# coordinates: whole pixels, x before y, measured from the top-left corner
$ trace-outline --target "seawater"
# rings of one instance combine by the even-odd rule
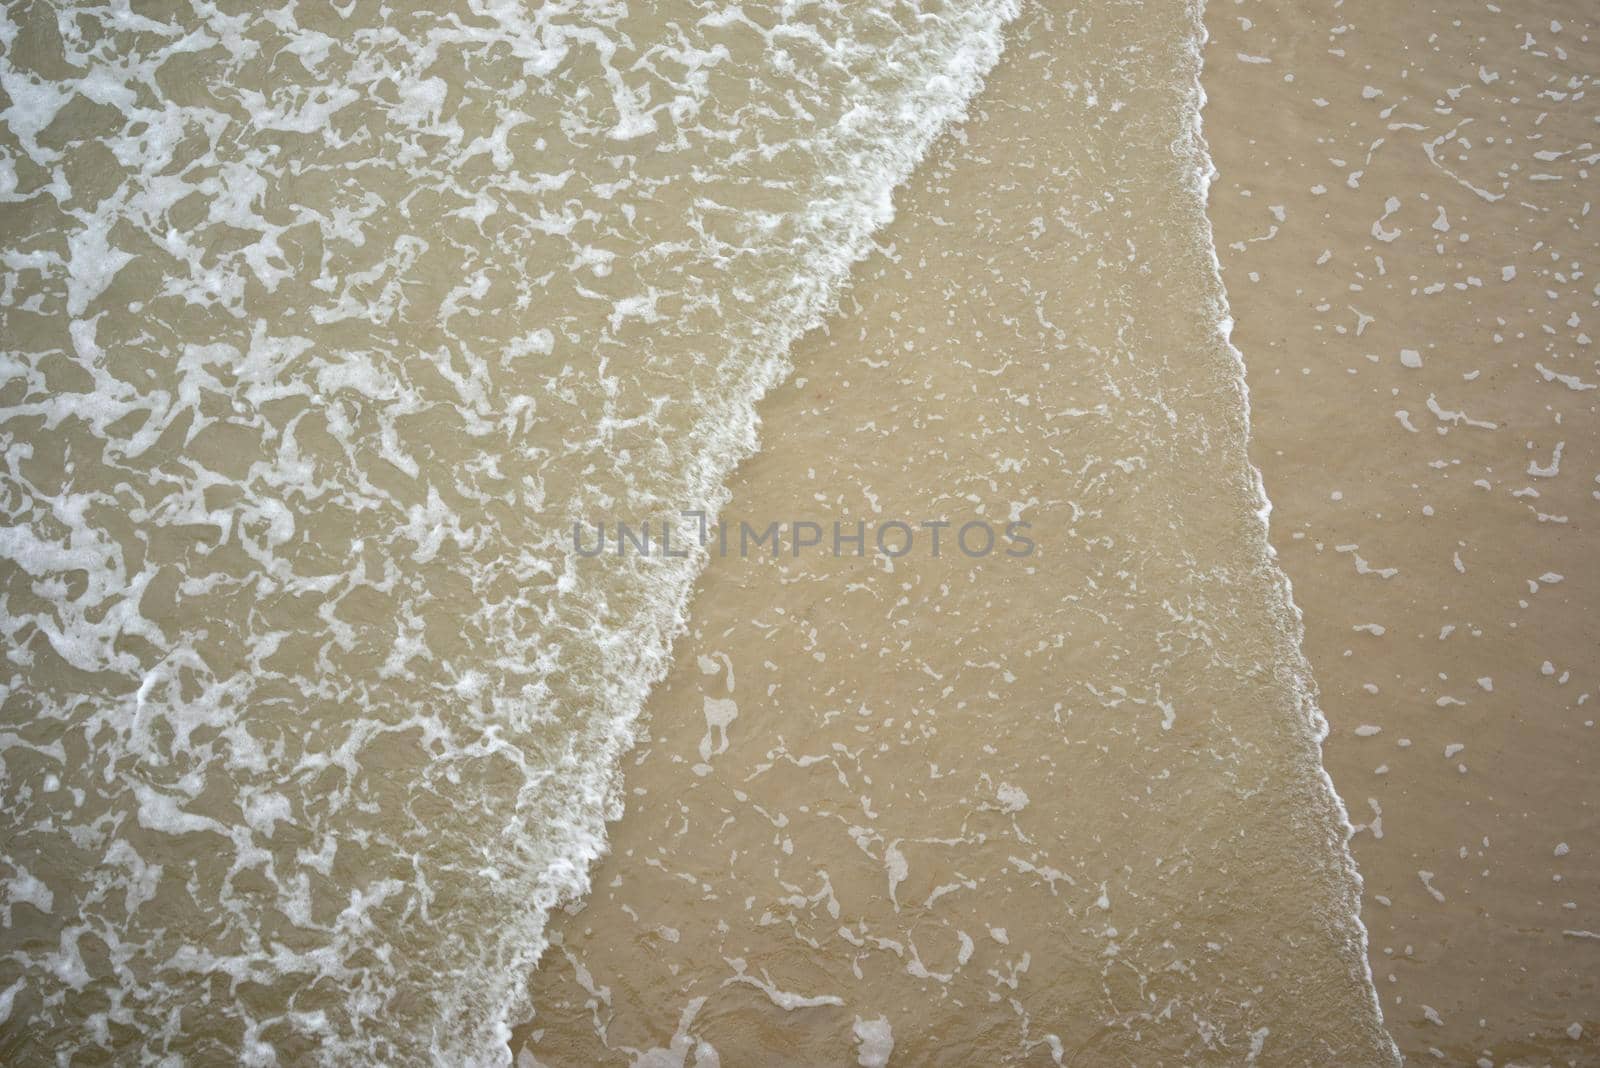
[[[453,3],[421,9],[296,3],[147,9],[79,4],[9,8],[0,22],[0,294],[4,629],[0,1002],[6,1059],[505,1063],[512,1026],[541,1011],[528,989],[556,904],[581,900],[624,796],[618,770],[650,687],[664,677],[702,552],[683,558],[586,558],[571,545],[573,522],[720,510],[730,470],[756,448],[756,401],[785,378],[796,339],[827,321],[855,264],[885,239],[896,192],[1000,62],[1012,3],[738,5]],[[1224,803],[1287,768],[1312,807],[1275,851],[1311,844],[1328,905],[1349,906],[1342,814],[1315,767],[1314,720],[1293,655],[1293,621],[1260,542],[1260,492],[1246,477],[1236,363],[1211,363],[1170,390],[1219,390],[1221,414],[1193,425],[1223,440],[1222,519],[1192,529],[1239,536],[1252,623],[1231,629],[1206,609],[1222,571],[1197,568],[1183,623],[1249,640],[1251,710],[1281,713],[1278,727],[1192,764],[1187,804]],[[1141,88],[1107,112],[1135,117],[1131,168],[1178,143],[1186,165],[1160,170],[1154,187],[1179,196],[1179,236],[1204,245],[1192,10],[1174,5],[1146,30],[1183,62],[1164,71],[1143,61],[1138,41],[1075,32],[1140,18],[1133,7],[1070,11],[1009,47],[1020,71],[1050,62]],[[1056,183],[1073,213],[1058,225],[1101,248],[1106,310],[1149,298],[1132,229],[1141,189]],[[1099,397],[1057,415],[1098,424],[1162,412],[1162,390],[1142,378],[1141,404],[1119,407]],[[1174,320],[1215,340],[1223,311],[1206,287],[1181,289]],[[843,1004],[842,994],[793,999],[740,956],[733,990],[765,992],[783,1010]],[[1168,759],[1163,727],[1122,732],[1107,722],[1152,779]],[[1308,960],[1347,966],[1360,928],[1340,912]],[[1120,369],[1149,342],[1108,313],[1114,344],[1078,348]],[[1157,479],[1144,496],[1169,523],[1204,510]],[[1016,399],[1049,362],[985,376],[996,398]],[[1122,681],[1107,707],[1170,705],[1170,692]],[[898,914],[901,865],[868,835]],[[1228,686],[1207,686],[1205,722],[1227,722]],[[1042,790],[1017,777],[999,807],[1019,809]],[[1099,145],[1105,133],[1058,125],[1060,144]],[[945,472],[967,480],[984,457],[946,455]],[[948,298],[986,305],[982,271]],[[1343,1004],[1362,1005],[1362,984],[1334,969]],[[878,1047],[892,1035],[866,1017],[856,1032]],[[1250,767],[1250,753],[1275,747],[1281,763]]]
[[[603,512],[716,507],[724,473],[754,443],[752,401],[783,374],[788,342],[822,313],[907,172],[996,58],[1005,4],[801,5],[451,3],[425,8],[296,3],[161,8],[73,4],[9,7],[0,22],[4,297],[4,626],[5,990],[8,1058],[34,1062],[73,1049],[155,1057],[499,1060],[552,902],[581,892],[616,802],[612,774],[646,690],[661,672],[695,562],[585,565],[565,536],[572,520]]]
[[[1004,30],[1005,52],[960,120],[895,195],[897,211],[855,270],[836,313],[794,345],[794,374],[761,401],[762,448],[731,475],[727,516],[891,521],[1025,522],[1036,549],[1022,558],[959,553],[732,553],[712,558],[699,577],[691,614],[624,770],[626,804],[583,901],[552,915],[532,991],[537,1014],[513,1036],[519,1066],[615,1065],[1394,1065],[1398,1058],[1377,1011],[1345,814],[1320,765],[1323,723],[1291,592],[1267,542],[1268,503],[1248,455],[1249,403],[1205,209],[1213,171],[1201,130],[1201,19],[1192,6],[1103,1],[1087,6],[1029,3]]]

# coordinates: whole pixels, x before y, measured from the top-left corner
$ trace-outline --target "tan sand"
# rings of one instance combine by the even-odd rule
[[[1291,663],[1240,606],[1271,602],[1270,581],[1225,563],[1251,536],[1228,476],[1231,391],[1218,352],[1152,303],[1194,308],[1202,265],[1172,239],[1175,216],[1138,199],[1157,228],[1133,232],[1159,278],[1153,290],[1109,261],[1084,193],[1114,183],[1059,144],[1086,116],[1038,96],[1051,24],[1027,13],[972,117],[903,192],[883,253],[858,269],[846,310],[795,352],[796,377],[764,402],[763,451],[738,472],[728,513],[760,523],[796,515],[906,518],[1021,501],[1040,531],[1073,530],[1066,546],[1023,568],[966,561],[712,560],[625,784],[627,807],[589,899],[560,916],[533,991],[540,1016],[512,1042],[524,1064],[876,1063],[892,1042],[892,1063],[1383,1063],[1340,908],[1338,853],[1318,837],[1327,817],[1285,676],[1248,667]],[[1600,954],[1593,771],[1594,553],[1583,526],[1595,503],[1594,361],[1587,344],[1591,105],[1577,95],[1600,65],[1582,9],[1442,14],[1351,2],[1324,10],[1266,4],[1216,5],[1208,14],[1206,135],[1220,173],[1210,208],[1251,393],[1254,456],[1274,506],[1271,535],[1305,618],[1304,643],[1332,729],[1324,760],[1355,821],[1370,958],[1387,1024],[1409,1060],[1489,1064],[1591,1063]],[[1140,690],[1152,661],[1168,686],[1206,635],[1164,630],[1147,608],[1208,599],[1229,657],[1209,659],[1163,734],[1163,690]],[[1095,497],[1096,459],[1154,448],[1124,422],[1172,405],[1170,463]],[[1131,308],[1141,351],[1173,352],[1146,378],[1120,360],[1119,313]],[[989,254],[1011,229],[1020,252],[1005,271]],[[1097,412],[1107,382],[1142,401]],[[1133,540],[1131,573],[1100,538]],[[1213,553],[1226,582],[1192,587]],[[1154,198],[1169,176],[1118,191]],[[1095,138],[1138,137],[1096,125]]]
[[[856,273],[844,309],[795,351],[796,377],[764,402],[763,449],[737,473],[724,521],[951,522],[940,557],[925,547],[900,559],[814,553],[711,561],[669,679],[652,698],[651,738],[627,772],[625,816],[583,908],[551,925],[559,945],[537,977],[529,1056],[546,1064],[627,1063],[637,1056],[744,1064],[874,1063],[890,1044],[899,1063],[1237,1063],[1258,1057],[1345,1064],[1390,1064],[1367,980],[1341,815],[1321,773],[1284,584],[1268,563],[1256,486],[1246,464],[1241,369],[1225,343],[1192,137],[1196,23],[1131,4],[1074,27],[1034,6],[1009,30],[1009,50],[970,116],[900,193],[897,218]],[[964,522],[1029,522],[1037,556],[970,558],[956,549]]]
[[[1413,1063],[1592,1064],[1600,1057],[1600,939],[1600,851],[1595,722],[1600,640],[1593,609],[1600,592],[1594,529],[1600,462],[1595,324],[1595,83],[1600,57],[1594,7],[1579,3],[1424,6],[1351,0],[1340,5],[1214,4],[1208,15],[1206,134],[1220,172],[1210,206],[1252,394],[1253,450],[1274,506],[1271,534],[1305,617],[1305,643],[1331,727],[1324,761],[1361,830],[1353,844],[1365,885],[1363,912],[1386,1023]]]

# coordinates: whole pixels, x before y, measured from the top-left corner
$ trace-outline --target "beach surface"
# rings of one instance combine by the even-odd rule
[[[4,1063],[696,1064],[1600,1064],[1600,828],[1595,781],[1597,419],[1593,191],[1600,40],[1592,4],[1148,3],[1141,0],[747,3],[137,5],[65,0],[0,9],[0,1017]]]
[[[713,559],[701,580],[672,674],[650,700],[649,737],[626,769],[626,807],[589,899],[559,916],[533,991],[540,1013],[513,1046],[551,1066],[656,1055],[677,1063],[876,1063],[891,1050],[906,1063],[1384,1063],[1393,1054],[1369,1009],[1328,841],[1293,842],[1333,818],[1313,776],[1302,707],[1286,688],[1190,690],[1174,712],[1108,664],[1174,664],[1137,643],[1168,637],[1148,613],[1205,564],[1162,570],[1159,527],[1182,529],[1185,549],[1253,536],[1225,500],[1240,458],[1217,440],[1101,496],[1079,496],[1096,458],[1118,453],[1076,422],[1104,410],[1090,383],[1119,380],[1118,334],[1098,335],[1096,308],[1130,285],[1095,228],[1085,186],[1117,187],[1056,139],[1085,94],[1039,56],[1058,25],[1033,10],[1008,30],[1007,51],[969,115],[897,197],[898,216],[852,280],[842,313],[795,351],[795,378],[763,402],[762,450],[735,475],[729,512],[765,518],[860,508],[897,517],[999,498],[1024,502],[1044,551],[1026,567]],[[1412,1063],[1582,1064],[1595,1057],[1596,915],[1591,517],[1597,494],[1590,220],[1594,27],[1581,8],[1451,13],[1252,3],[1209,6],[1203,129],[1219,174],[1207,203],[1249,389],[1251,452],[1272,503],[1271,542],[1304,620],[1303,647],[1331,730],[1321,756],[1351,813],[1369,960],[1388,1033]],[[1159,280],[1123,299],[1173,301],[1133,319],[1165,378],[1146,400],[1175,406],[1179,443],[1203,400],[1238,403],[1203,339],[1170,330],[1203,264],[1136,234],[1127,257]],[[1250,752],[1250,788],[1192,792],[1192,754],[1214,765],[1225,749]],[[1049,474],[990,445],[999,425],[1025,442],[1052,442]],[[1113,508],[1121,546],[1139,566],[1105,569],[1094,539]],[[1248,606],[1273,602],[1270,582],[1207,589]],[[1130,422],[1168,433],[1162,414],[1117,409]],[[1294,664],[1294,651],[1269,643],[1263,663]],[[1065,19],[1080,45],[1105,25]],[[1161,207],[1136,195],[1136,216],[1161,220]]]
[[[1273,504],[1272,539],[1305,617],[1305,644],[1331,728],[1323,759],[1359,830],[1352,844],[1365,884],[1362,910],[1386,1023],[1411,1063],[1590,1064],[1600,1057],[1600,801],[1595,720],[1600,646],[1595,528],[1600,499],[1600,371],[1596,350],[1595,94],[1600,48],[1593,8],[1574,3],[1428,9],[1352,1],[1322,9],[1282,3],[1213,4],[1208,10],[1206,134],[1220,173],[1209,204],[1251,392],[1253,453]]]
[[[1126,5],[1079,17],[1030,6],[1006,30],[1006,50],[968,112],[896,196],[896,215],[853,275],[838,313],[796,347],[793,377],[762,402],[761,449],[736,472],[722,523],[899,521],[924,540],[901,556],[820,550],[713,554],[665,683],[651,695],[646,738],[624,768],[624,804],[587,898],[552,919],[550,948],[531,988],[538,1015],[512,1042],[525,1063],[885,1063],[1298,1063],[1395,1064],[1372,997],[1344,817],[1318,762],[1319,724],[1287,587],[1266,546],[1261,491],[1245,455],[1246,405],[1204,213],[1208,165],[1195,132],[1200,28],[1189,13]],[[1035,553],[973,557],[951,543],[960,527],[977,520],[1027,522]],[[943,555],[932,554],[922,523],[949,521]]]

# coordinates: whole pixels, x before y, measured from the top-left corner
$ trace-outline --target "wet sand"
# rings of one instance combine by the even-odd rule
[[[1200,15],[1180,5],[1111,0],[1070,7],[997,0],[792,6],[442,4],[422,8],[22,5],[0,17],[0,432],[6,439],[0,566],[7,667],[0,680],[0,1060],[497,1061],[509,1021],[539,1010],[510,1046],[521,1065],[910,1064],[1555,1064],[1600,1063],[1600,883],[1594,766],[1596,445],[1594,91],[1600,60],[1594,5],[1214,4],[1205,54],[1209,149],[1199,139]],[[712,559],[665,675],[699,557],[591,557],[566,539],[574,518],[629,523],[723,503],[725,521],[784,525],[782,551]],[[861,524],[859,552],[826,550],[830,526]]]
[[[1029,521],[1038,557],[980,559],[918,551],[896,560],[818,554],[712,558],[669,675],[650,700],[648,736],[624,771],[625,804],[588,898],[551,921],[552,946],[532,984],[538,1016],[512,1043],[525,1064],[879,1064],[1031,1063],[1394,1063],[1372,1006],[1342,816],[1317,763],[1316,728],[1282,576],[1270,566],[1245,446],[1240,368],[1218,327],[1220,304],[1190,136],[1194,28],[1182,11],[1123,6],[1081,23],[1028,7],[970,114],[899,193],[896,218],[856,272],[840,313],[796,347],[794,377],[763,401],[762,449],[734,477],[724,520],[948,521]]]
[[[1354,1],[1333,7],[1261,3],[1211,6],[1205,128],[1219,172],[1210,208],[1252,394],[1252,452],[1273,503],[1272,537],[1305,618],[1305,644],[1331,728],[1323,759],[1359,828],[1352,846],[1366,884],[1362,910],[1386,1023],[1412,1063],[1589,1064],[1599,1057],[1600,929],[1600,832],[1595,695],[1600,661],[1595,530],[1600,458],[1595,330],[1595,79],[1600,63],[1594,8],[1577,2],[1427,9]]]
[[[1587,338],[1591,107],[1578,95],[1600,63],[1580,5],[1446,15],[1349,2],[1327,11],[1271,4],[1214,5],[1207,15],[1205,134],[1219,172],[1209,210],[1250,390],[1251,447],[1273,505],[1270,536],[1304,619],[1304,645],[1331,729],[1322,759],[1351,814],[1372,969],[1387,1027],[1412,1062],[1573,1065],[1594,1060],[1600,953],[1593,770],[1593,542],[1596,369]],[[1101,680],[1105,660],[1150,658],[1137,640],[1161,561],[1145,554],[1137,583],[1100,602],[1112,632],[1040,640],[1016,621],[1040,619],[1118,570],[1068,551],[1019,569],[913,558],[887,571],[867,560],[712,560],[625,780],[626,807],[588,899],[558,916],[533,992],[540,1016],[512,1042],[523,1063],[875,1063],[892,1048],[894,1063],[1382,1063],[1384,1044],[1362,1028],[1364,980],[1340,940],[1337,850],[1317,842],[1318,784],[1292,761],[1296,709],[1281,678],[1210,696],[1262,732],[1242,748],[1271,771],[1241,790],[1153,793],[1172,774],[1189,786],[1219,752],[1219,723],[1176,717],[1177,738],[1074,703],[1068,680]],[[950,269],[964,244],[947,226],[980,216],[991,233],[1031,214],[994,159],[1049,155],[1019,132],[1062,115],[1013,108],[1037,66],[1037,12],[1025,17],[972,115],[902,193],[881,254],[859,267],[842,314],[795,351],[796,376],[763,403],[763,449],[735,477],[728,514],[766,521],[809,509],[910,516],[956,503],[1031,498],[1039,527],[1055,530],[1038,468],[985,470],[967,435],[1028,397],[1080,416],[1095,410],[1093,343],[1051,362],[1011,359],[1015,338],[992,333],[1034,314],[1017,272]],[[1106,530],[1145,529],[1163,515],[1190,540],[1251,535],[1208,497],[1223,460],[1177,467]],[[1064,279],[1071,294],[1118,287],[1115,273],[1074,262],[1072,248],[1087,230],[1031,244],[1027,278]],[[1075,342],[1095,338],[1096,311],[1060,302]],[[1173,400],[1187,420],[1213,398],[1193,389]],[[1053,421],[1037,410],[1007,428],[1026,437]],[[1156,347],[1195,352],[1180,330]],[[1225,947],[1191,932],[1231,931]],[[1269,602],[1267,587],[1228,595]]]

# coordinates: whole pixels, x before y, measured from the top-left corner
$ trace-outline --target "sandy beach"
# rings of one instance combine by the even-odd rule
[[[752,2],[133,5],[64,0],[0,8],[0,1061],[6,1064],[690,1066],[1600,1066],[1599,598],[1600,364],[1594,351],[1599,29],[1593,4],[947,0]]]
[[[1272,537],[1305,618],[1305,643],[1331,727],[1323,758],[1358,827],[1353,846],[1365,883],[1362,910],[1386,1022],[1411,1063],[1584,1064],[1595,1062],[1600,966],[1600,864],[1595,784],[1597,631],[1594,529],[1600,455],[1595,347],[1594,80],[1600,53],[1593,12],[1578,3],[1433,12],[1354,2],[1320,12],[1282,3],[1211,6],[1206,130],[1220,174],[1210,205],[1252,396],[1252,451],[1273,502]]]
[[[1209,6],[1203,131],[1219,173],[1207,204],[1250,390],[1251,452],[1272,503],[1271,539],[1305,622],[1304,646],[1330,728],[1322,759],[1352,818],[1370,960],[1386,1027],[1411,1063],[1587,1064],[1595,1057],[1597,878],[1595,842],[1591,511],[1595,505],[1595,363],[1585,331],[1595,288],[1582,275],[1595,233],[1589,217],[1592,117],[1576,95],[1600,61],[1581,7],[1533,16],[1481,9],[1459,18],[1352,3],[1324,10],[1256,3]],[[560,1066],[669,1050],[673,1062],[842,1062],[830,1015],[894,1024],[896,1063],[1160,1063],[1354,1063],[1382,1052],[1300,1046],[1346,1028],[1356,1013],[1308,976],[1309,944],[1290,955],[1254,997],[1289,983],[1305,1036],[1117,1044],[1148,987],[1077,959],[1045,903],[1003,893],[1006,943],[984,934],[996,921],[943,919],[933,900],[975,878],[976,860],[927,874],[916,852],[890,890],[927,903],[914,915],[852,912],[884,888],[872,860],[838,876],[838,849],[814,825],[828,808],[811,799],[818,778],[881,784],[862,808],[926,805],[926,756],[871,761],[853,742],[912,731],[922,687],[900,674],[874,672],[866,642],[840,625],[872,579],[859,568],[819,577],[796,565],[713,560],[701,581],[672,676],[650,699],[650,737],[626,770],[626,807],[590,898],[561,917],[533,990],[540,1014],[519,1036],[533,1062]],[[919,243],[916,184],[883,242],[893,250],[854,278],[846,312],[795,353],[795,379],[763,403],[762,452],[737,472],[729,508],[765,516],[855,482],[902,503],[910,456],[896,469],[853,432],[896,391],[860,353],[891,350],[895,306],[899,256],[950,255]],[[970,121],[919,178],[933,190],[957,183],[996,126],[1019,46],[1014,39]],[[1033,995],[1007,993],[1016,1034],[981,1039],[961,1021],[990,1018],[958,976],[970,953],[983,974]],[[1054,820],[1013,833],[1071,848],[1068,826],[1103,819],[1105,796],[1070,776]],[[949,645],[929,640],[909,612],[908,640],[933,678],[986,661],[987,636],[971,630]],[[984,585],[984,604],[1009,606],[984,632],[1036,610],[1031,592],[1077,588],[1058,574]],[[1032,661],[1033,675],[979,692],[1012,703],[1020,688],[1042,707],[1071,667]],[[901,406],[960,421],[959,386],[931,376]],[[968,760],[1007,755],[1013,728],[998,724],[962,736]],[[859,983],[807,1010],[790,990],[841,992],[837,953]],[[977,934],[934,960],[935,929],[951,926]],[[1035,956],[1004,960],[1020,927]],[[820,740],[806,716],[838,703]],[[888,943],[896,960],[876,972],[864,964]],[[737,716],[713,727],[711,710],[737,702]],[[910,812],[903,836],[935,836]],[[1005,827],[1005,803],[978,818]],[[824,760],[826,775],[794,770]],[[1038,1039],[1057,1029],[1066,1049]]]

